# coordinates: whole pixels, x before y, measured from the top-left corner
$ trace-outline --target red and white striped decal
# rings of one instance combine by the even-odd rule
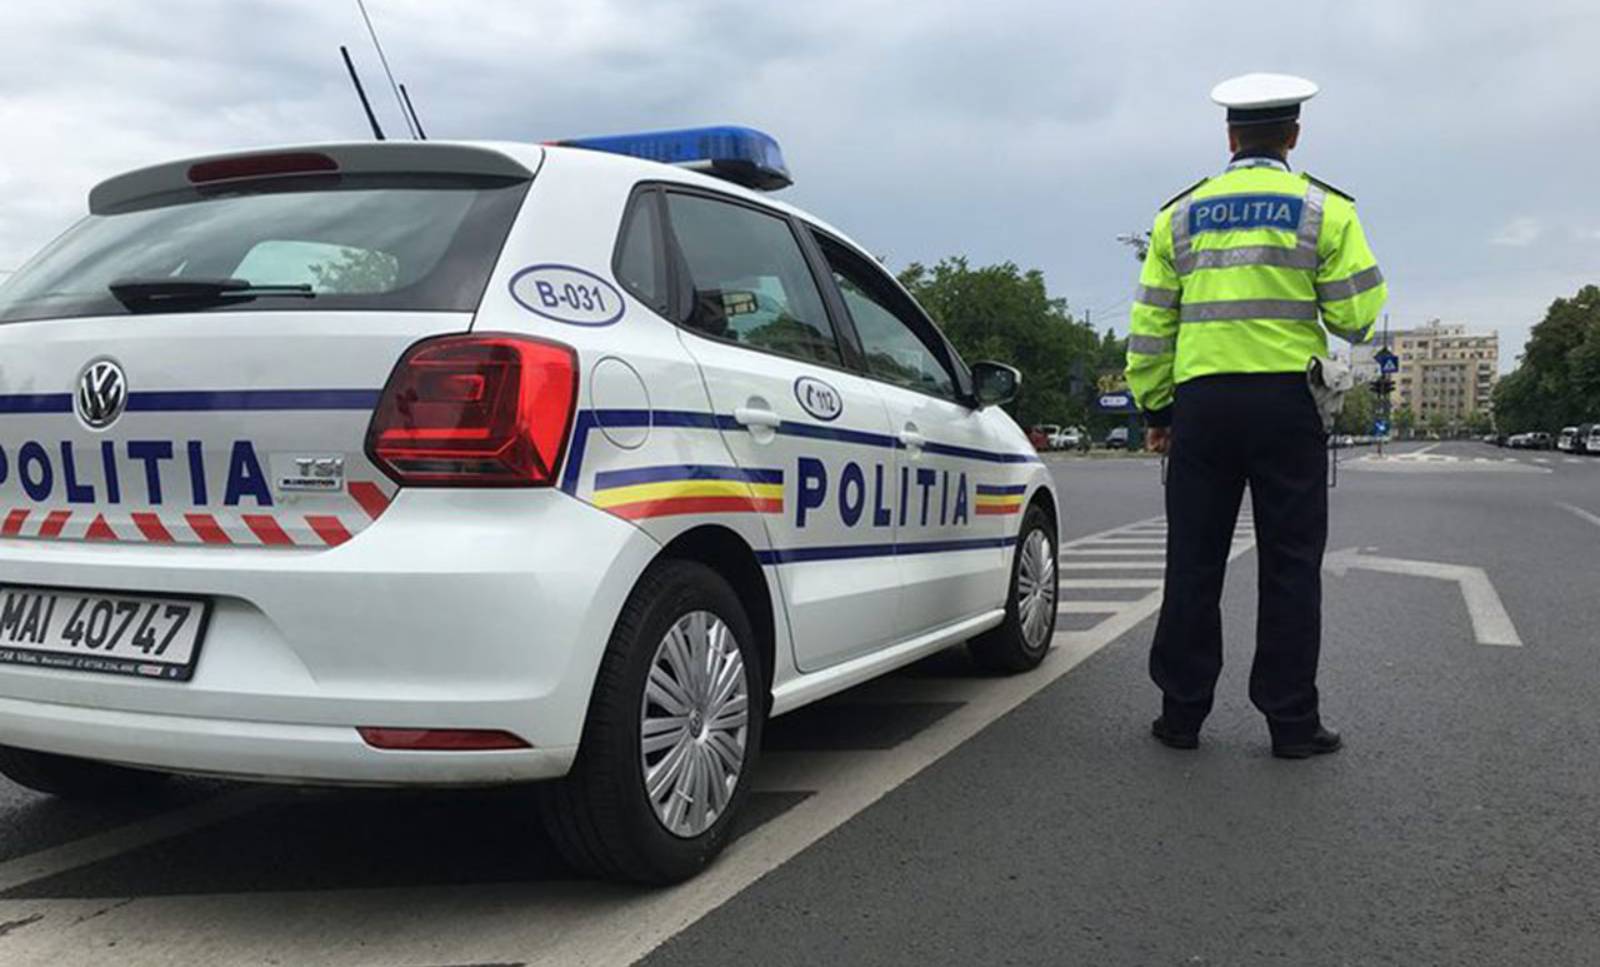
[[[145,510],[109,518],[99,511],[17,508],[0,512],[0,538],[99,541],[133,543],[228,546],[305,547],[333,547],[344,543],[386,511],[394,496],[377,482],[361,481],[349,483],[349,496],[355,507],[345,512],[320,514],[209,512],[162,513]]]

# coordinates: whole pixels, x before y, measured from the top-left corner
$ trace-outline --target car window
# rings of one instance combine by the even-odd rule
[[[958,398],[957,381],[946,361],[944,349],[925,331],[926,323],[909,299],[877,266],[833,240],[818,234],[817,238],[862,344],[869,375],[888,382],[953,400]]]
[[[839,347],[814,278],[787,220],[740,205],[695,195],[668,193],[668,219],[693,287],[692,310],[686,326],[711,337],[800,359],[837,366],[843,363]]]
[[[657,194],[653,191],[647,191],[636,196],[627,216],[619,244],[616,265],[617,278],[632,294],[647,304],[658,307],[665,306],[666,289],[664,275],[664,261],[660,256],[659,207]]]
[[[154,196],[118,210],[86,217],[0,287],[0,322],[126,314],[132,310],[112,295],[110,283],[130,279],[170,280],[240,279],[256,285],[311,285],[315,299],[230,300],[225,304],[195,303],[194,312],[315,311],[343,309],[465,311],[475,309],[527,187],[527,182],[442,175],[352,175],[266,179],[220,189],[187,189]]]
[[[400,261],[394,254],[378,250],[317,242],[273,239],[257,242],[229,274],[233,277],[247,279],[271,279],[277,284],[310,284],[314,292],[334,294],[379,293],[394,289],[400,275]]]

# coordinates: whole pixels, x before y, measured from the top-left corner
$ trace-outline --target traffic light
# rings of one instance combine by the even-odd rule
[[[1376,396],[1380,398],[1385,398],[1389,396],[1393,390],[1394,382],[1392,378],[1385,376],[1372,380],[1369,384],[1370,391]]]

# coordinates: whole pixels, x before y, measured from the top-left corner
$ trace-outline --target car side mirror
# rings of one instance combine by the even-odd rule
[[[1021,385],[1021,374],[1016,368],[998,362],[980,361],[971,366],[974,399],[979,407],[1005,404],[1015,399]]]

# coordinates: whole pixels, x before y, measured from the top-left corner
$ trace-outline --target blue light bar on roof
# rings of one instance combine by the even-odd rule
[[[620,154],[663,163],[683,165],[756,190],[771,191],[790,186],[792,180],[776,140],[763,132],[740,126],[717,126],[657,132],[559,140],[553,144]]]

